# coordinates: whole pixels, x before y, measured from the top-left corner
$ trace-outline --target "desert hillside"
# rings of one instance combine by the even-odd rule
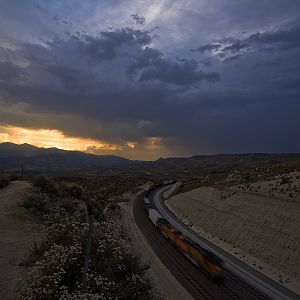
[[[261,260],[265,263],[300,281],[300,185],[299,172],[276,176],[271,179],[249,184],[234,185],[235,175],[230,176],[226,179],[233,184],[227,188],[202,187],[185,193],[179,194],[167,201],[167,205],[180,216],[189,220],[190,224],[213,236],[217,237],[219,241],[223,241]]]

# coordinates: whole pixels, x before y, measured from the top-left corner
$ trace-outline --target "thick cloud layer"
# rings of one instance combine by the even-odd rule
[[[60,2],[29,1],[17,8],[12,1],[3,1],[0,5],[1,26],[0,39],[0,125],[10,125],[34,128],[46,128],[62,130],[66,135],[91,138],[124,146],[118,154],[130,157],[147,158],[168,155],[189,155],[198,153],[247,152],[293,152],[300,151],[300,144],[295,137],[299,134],[300,122],[300,36],[300,4],[296,1],[259,1],[243,1],[243,4],[228,0],[208,1],[152,1],[147,4],[137,1],[99,2],[91,1],[72,1],[73,5]],[[130,142],[134,147],[125,146]]]
[[[224,62],[229,62],[241,57],[243,53],[250,52],[254,52],[263,51],[268,52],[282,50],[287,50],[296,49],[300,48],[300,27],[296,27],[283,31],[284,30],[274,31],[258,32],[247,37],[242,39],[230,38],[223,39],[216,42],[205,44],[197,48],[192,50],[193,51],[202,53],[205,52],[209,52],[217,55],[222,58],[226,57]]]

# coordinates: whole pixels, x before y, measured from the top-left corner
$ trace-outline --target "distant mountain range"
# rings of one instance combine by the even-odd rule
[[[266,154],[260,153],[238,154],[200,155],[196,155],[191,157],[167,158],[161,158],[155,161],[135,161],[112,155],[97,155],[89,154],[77,151],[70,151],[54,148],[41,148],[28,144],[0,143],[0,168],[5,171],[16,170],[20,170],[22,163],[26,170],[57,171],[63,171],[85,169],[95,168],[120,169],[127,173],[168,174],[192,175],[239,169],[270,167],[277,165],[286,166],[300,166],[300,154]]]
[[[20,145],[7,142],[5,143],[0,143],[0,168],[4,170],[20,170],[21,165],[22,163],[27,170],[53,170],[80,169],[96,167],[112,167],[116,166],[118,167],[127,166],[138,163],[138,161],[134,161],[116,156],[110,155],[97,155],[89,154],[77,151],[68,151],[56,148],[41,148],[28,144],[22,144]]]
[[[300,166],[300,153],[283,153],[277,154],[255,153],[248,153],[244,154],[228,154],[206,155],[197,155],[187,158],[169,158],[161,159],[155,161],[169,170],[173,169],[175,170],[179,168],[184,169],[189,172],[204,170],[211,172],[223,170],[247,169],[256,168],[262,168],[271,167],[276,165],[287,166]]]
[[[37,156],[44,155],[59,154],[66,153],[69,151],[59,149],[57,148],[40,148],[26,143],[24,144],[16,144],[8,142],[4,142],[6,143],[0,143],[0,156],[1,158],[6,157],[32,157]]]

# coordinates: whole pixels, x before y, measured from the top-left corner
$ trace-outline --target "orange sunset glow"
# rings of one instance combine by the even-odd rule
[[[99,140],[92,139],[88,138],[74,137],[66,136],[62,131],[49,129],[31,129],[13,126],[0,126],[0,143],[5,142],[10,142],[14,143],[19,144],[27,143],[38,147],[42,147],[47,148],[54,147],[66,150],[75,150],[89,152],[93,149],[110,151],[114,151],[121,150],[121,146],[114,144],[108,144]]]

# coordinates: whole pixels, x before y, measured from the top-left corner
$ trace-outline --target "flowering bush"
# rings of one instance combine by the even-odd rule
[[[22,284],[18,294],[18,298],[23,299],[59,299],[61,292],[61,286],[66,285],[71,289],[75,289],[81,279],[81,270],[83,263],[83,258],[82,245],[84,237],[84,232],[86,225],[83,221],[84,214],[79,211],[73,214],[68,214],[63,209],[57,208],[45,219],[43,227],[47,235],[47,243],[49,250],[45,251],[32,270],[28,275],[27,280]]]
[[[65,197],[71,197],[79,199],[81,199],[83,194],[83,189],[79,184],[73,183],[69,183],[63,182],[58,184],[58,192],[60,196]]]
[[[29,280],[22,288],[19,293],[20,298],[24,299],[58,299],[61,293],[60,287],[64,284],[66,284],[70,287],[75,286],[77,282],[80,278],[75,274],[79,271],[82,264],[81,256],[82,252],[81,245],[78,243],[74,243],[73,245],[65,246],[53,244],[49,250],[44,253],[42,260],[37,262],[35,266],[29,275]]]
[[[44,213],[47,211],[49,202],[49,196],[46,194],[37,190],[35,190],[31,192],[26,194],[24,198],[22,203],[20,204],[21,206],[34,211],[34,213]]]
[[[10,181],[10,179],[6,176],[4,176],[0,175],[0,188],[2,188],[8,185]]]
[[[33,187],[43,192],[51,194],[56,194],[57,192],[57,186],[54,181],[50,178],[45,176],[39,175],[34,178],[32,183]]]
[[[64,209],[60,207],[54,207],[50,213],[44,217],[44,223],[43,228],[47,235],[47,240],[50,245],[54,244],[67,245],[80,241],[83,242],[84,236],[88,226],[84,221],[84,212],[81,210],[76,211],[73,213],[69,213]]]
[[[144,271],[138,258],[131,253],[122,230],[117,209],[110,209],[108,221],[93,221],[89,267],[86,274],[86,285],[82,284],[83,269],[86,252],[86,243],[89,230],[89,225],[86,221],[85,211],[80,209],[70,211],[63,208],[59,199],[47,194],[39,189],[28,196],[29,203],[44,200],[48,204],[46,212],[43,216],[43,226],[47,239],[42,245],[41,251],[36,251],[39,255],[38,260],[28,275],[27,279],[22,283],[17,295],[17,299],[27,300],[31,299],[54,300],[76,300],[83,299],[87,300],[110,299],[149,299],[149,294],[151,287],[148,281],[143,278]]]
[[[94,236],[95,236],[92,248],[91,276],[89,278],[88,284],[90,288],[98,292],[105,290],[107,298],[112,297],[112,299],[140,299],[148,297],[151,287],[149,282],[143,278],[144,268],[142,268],[140,261],[137,257],[132,254],[123,234],[120,223],[116,215],[114,218],[112,215],[109,221],[99,223],[95,223],[94,230]],[[103,282],[103,276],[110,279],[109,283],[105,284],[106,288],[101,285],[97,284],[98,277],[92,274],[101,274],[102,284]]]

